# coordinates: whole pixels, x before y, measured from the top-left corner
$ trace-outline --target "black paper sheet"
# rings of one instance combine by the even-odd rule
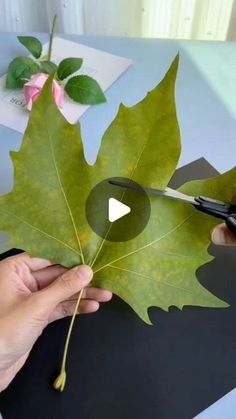
[[[216,295],[232,305],[228,309],[213,309],[186,307],[182,311],[172,306],[168,313],[156,308],[150,308],[150,315],[154,326],[149,326],[143,323],[127,304],[115,297],[111,303],[106,304],[95,314],[80,316],[77,319],[70,348],[67,367],[68,379],[65,391],[61,394],[52,389],[51,384],[58,372],[65,338],[69,323],[69,319],[59,321],[49,326],[36,343],[26,364],[9,387],[0,396],[0,409],[5,419],[190,419],[228,392],[236,385],[236,248],[217,247],[212,245],[209,252],[215,255],[215,260],[200,268],[197,273],[200,282]],[[176,187],[190,179],[215,176],[216,172],[203,158],[177,171],[172,181],[172,186]],[[9,254],[14,254],[14,248]]]

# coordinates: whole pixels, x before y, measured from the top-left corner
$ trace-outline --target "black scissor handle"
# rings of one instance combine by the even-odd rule
[[[220,219],[224,220],[228,228],[232,233],[236,234],[236,206],[212,199],[201,196],[195,198],[196,202],[199,204],[194,207],[198,210],[213,216]]]
[[[226,220],[228,216],[235,212],[231,210],[232,206],[225,203],[224,202],[215,200],[201,196],[197,197],[195,197],[195,201],[199,204],[194,207],[200,211],[213,216],[221,219]]]
[[[225,221],[228,228],[232,233],[236,234],[236,214],[230,214],[226,219]]]

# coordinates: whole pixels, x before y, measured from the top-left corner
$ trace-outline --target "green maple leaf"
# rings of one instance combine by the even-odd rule
[[[90,191],[101,180],[115,176],[130,178],[139,183],[150,187],[163,188],[167,185],[175,170],[181,150],[179,129],[176,114],[174,92],[178,61],[177,56],[162,82],[139,103],[132,107],[120,106],[117,116],[105,133],[97,161],[93,167],[85,161],[80,131],[78,127],[67,122],[55,105],[51,92],[50,79],[46,84],[40,97],[33,108],[20,152],[11,152],[15,174],[15,181],[13,191],[0,198],[0,228],[11,234],[11,246],[21,248],[33,255],[44,257],[68,267],[83,263],[91,264],[95,273],[93,283],[97,286],[109,289],[128,303],[145,322],[150,323],[147,310],[152,306],[158,306],[167,311],[171,304],[181,308],[185,305],[213,307],[223,307],[228,306],[201,286],[194,273],[198,267],[212,259],[207,250],[209,243],[209,233],[218,220],[197,211],[191,206],[162,198],[151,197],[151,217],[144,231],[137,237],[129,241],[113,243],[100,238],[91,229],[86,219],[85,204]],[[236,183],[236,170],[232,170],[211,180],[188,182],[180,189],[192,195],[205,195],[230,202]]]

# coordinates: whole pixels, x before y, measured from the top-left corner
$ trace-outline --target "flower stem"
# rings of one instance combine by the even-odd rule
[[[71,334],[75,319],[77,312],[78,314],[78,309],[82,296],[83,292],[83,288],[79,294],[75,309],[72,317],[68,331],[63,354],[62,362],[59,376],[58,376],[54,382],[53,387],[57,390],[62,392],[64,389],[66,381],[66,362],[68,350]]]
[[[54,33],[55,29],[55,25],[57,17],[57,16],[55,13],[53,20],[52,27],[50,35],[49,49],[48,52],[48,61],[52,60],[51,59],[52,51],[52,46]]]

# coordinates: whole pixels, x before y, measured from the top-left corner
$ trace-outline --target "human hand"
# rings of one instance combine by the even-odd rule
[[[236,245],[236,235],[231,232],[226,225],[227,224],[221,224],[219,225],[218,225],[213,229],[211,237],[213,243],[217,245]]]
[[[87,266],[82,266],[69,270],[59,265],[54,265],[46,259],[32,258],[25,253],[16,256],[10,257],[0,262],[0,392],[6,388],[24,364],[35,342],[47,325],[56,320],[73,314],[78,296],[79,291],[84,288],[82,299],[79,306],[79,313],[88,313],[95,312],[99,307],[99,302],[105,302],[110,300],[112,296],[111,291],[88,287],[93,275],[92,269]]]

